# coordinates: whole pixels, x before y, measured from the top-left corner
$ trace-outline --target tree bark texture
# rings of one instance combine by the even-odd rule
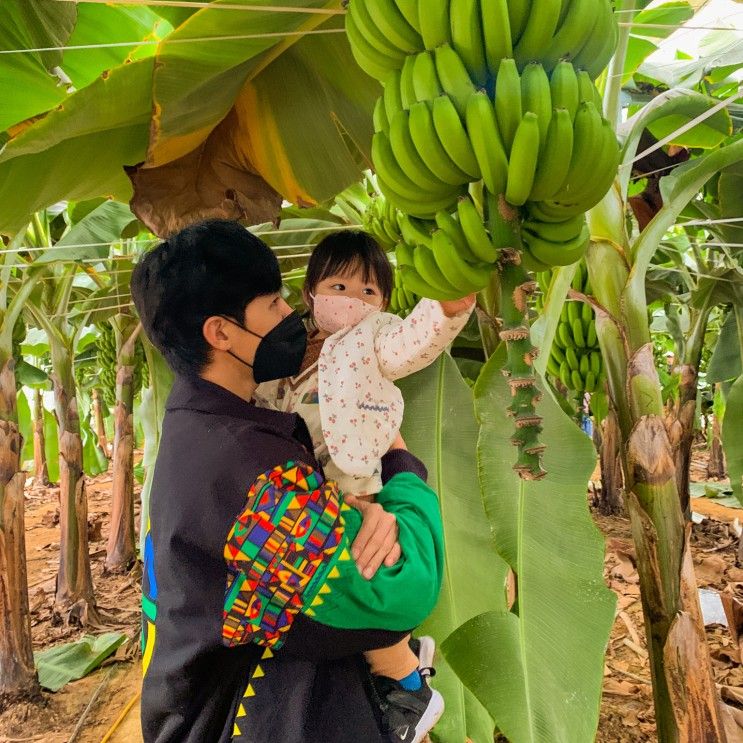
[[[603,515],[621,515],[625,513],[624,500],[622,495],[623,481],[621,458],[621,437],[616,414],[611,410],[601,426],[599,454],[601,475],[601,494],[597,505],[599,512]]]
[[[44,428],[44,411],[42,394],[41,390],[34,390],[34,418],[33,422],[34,430],[34,470],[36,482],[45,486],[50,485],[46,452],[46,444]]]
[[[726,477],[726,464],[721,439],[721,428],[719,419],[713,414],[711,428],[711,438],[710,455],[707,472],[708,477],[721,479]]]
[[[101,394],[99,390],[95,388],[92,391],[92,400],[95,424],[96,428],[96,434],[99,446],[106,456],[110,458],[111,454],[109,448],[102,409],[101,398]]]

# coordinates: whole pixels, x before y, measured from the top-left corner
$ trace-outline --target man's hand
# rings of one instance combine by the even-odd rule
[[[448,317],[453,317],[458,315],[463,312],[472,308],[476,301],[476,296],[474,293],[457,300],[445,301],[440,301],[440,304],[444,313]]]
[[[352,555],[361,574],[368,580],[372,578],[383,563],[388,567],[393,565],[401,558],[401,549],[398,541],[399,531],[395,515],[387,512],[378,504],[364,501],[354,496],[350,495],[345,497],[345,502],[360,512],[363,520],[362,525],[352,546]]]

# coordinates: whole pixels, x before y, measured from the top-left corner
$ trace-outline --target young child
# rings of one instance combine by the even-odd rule
[[[446,303],[423,299],[405,320],[385,312],[393,286],[393,271],[385,253],[370,236],[357,230],[330,234],[317,245],[309,260],[303,296],[310,311],[312,328],[302,368],[296,377],[259,385],[255,396],[256,404],[302,415],[310,431],[316,456],[328,479],[336,481],[342,493],[372,500],[382,487],[381,459],[398,435],[403,418],[403,399],[394,382],[429,365],[448,347],[465,325],[474,306],[474,296]],[[419,743],[443,713],[443,698],[423,681],[421,674],[433,663],[433,642],[430,637],[366,653],[377,693],[381,699],[386,727],[399,743]]]

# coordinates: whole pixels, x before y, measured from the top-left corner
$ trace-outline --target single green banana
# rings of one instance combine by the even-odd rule
[[[587,327],[590,323],[594,322],[593,310],[590,304],[583,302],[582,305],[582,309],[581,316],[584,324],[584,328],[587,333]]]
[[[530,252],[536,259],[549,266],[555,266],[570,265],[583,257],[588,246],[590,234],[586,224],[577,239],[564,243],[556,243],[541,239],[526,232],[522,233],[523,240]]]
[[[436,131],[430,102],[418,102],[411,107],[409,115],[409,125],[411,137],[419,155],[428,168],[440,181],[452,185],[461,185],[470,181],[468,174],[461,170],[451,158],[444,147]]]
[[[413,69],[413,84],[415,96],[417,101],[425,101],[432,100],[442,94],[437,72],[432,52],[424,51],[414,56]]]
[[[455,164],[473,180],[480,180],[481,172],[467,133],[456,109],[448,96],[440,96],[433,101],[432,108],[433,122],[440,141],[447,153]]]
[[[433,50],[443,44],[451,43],[450,22],[450,0],[418,0],[418,13],[421,35],[426,49]]]
[[[544,146],[553,112],[549,79],[543,67],[537,63],[530,63],[524,69],[521,76],[522,92],[522,108],[523,112],[530,111],[537,115],[539,124],[540,142],[540,152]]]
[[[595,374],[590,370],[585,376],[584,381],[584,387],[586,392],[591,393],[595,392],[597,384],[597,378]]]
[[[433,255],[445,278],[453,285],[462,292],[462,296],[482,290],[488,284],[493,267],[482,264],[477,265],[467,262],[459,252],[443,230],[439,230],[433,233]]]
[[[520,40],[525,29],[531,12],[531,0],[508,0],[509,27],[511,32],[512,46],[515,47]]]
[[[444,91],[451,99],[461,118],[465,116],[469,100],[474,93],[475,89],[466,67],[458,53],[448,43],[437,47],[434,52],[437,72],[439,80]]]
[[[414,265],[413,254],[413,246],[405,242],[398,242],[395,249],[396,255],[397,265],[402,266],[407,265],[412,266]]]
[[[419,33],[408,23],[396,4],[394,0],[353,0],[354,3],[366,4],[369,15],[381,33],[393,44],[406,53],[414,53],[423,48],[423,41]]]
[[[360,35],[369,46],[390,59],[395,61],[397,69],[401,66],[407,51],[398,46],[382,32],[369,13],[369,2],[362,1],[357,3],[352,3],[347,14],[347,19],[351,18],[354,26]]]
[[[513,51],[508,4],[508,0],[480,0],[480,11],[484,42],[486,61],[490,76],[494,77],[500,73],[501,60],[512,57]]]
[[[448,196],[434,198],[427,194],[422,197],[419,195],[413,199],[398,191],[387,182],[381,173],[377,170],[377,180],[381,189],[385,194],[398,208],[412,216],[424,219],[432,219],[439,210],[451,208],[458,198],[462,195],[463,189],[455,192],[453,199]],[[374,140],[371,145],[374,146]]]
[[[548,202],[542,202],[530,201],[527,206],[530,219],[551,223],[559,223],[564,222],[567,218],[561,210],[557,209]]]
[[[472,145],[486,188],[492,193],[496,195],[504,193],[508,175],[508,162],[499,133],[494,109],[486,92],[478,91],[471,95],[466,112],[466,124]]]
[[[352,16],[348,15],[346,19],[346,31],[354,58],[359,66],[367,75],[383,82],[388,76],[390,72],[403,63],[401,59],[399,63],[396,59],[381,52],[370,44],[360,33]]]
[[[600,93],[588,73],[584,70],[578,70],[577,74],[577,78],[579,90],[579,98],[580,102],[592,102],[600,114],[603,109],[603,102]]]
[[[560,365],[565,359],[564,351],[557,343],[553,343],[551,353]]]
[[[573,385],[571,377],[571,372],[569,366],[566,361],[561,364],[560,369],[560,379],[563,384],[566,388],[571,389]]]
[[[583,353],[580,358],[580,370],[581,376],[585,379],[586,375],[589,373],[590,369],[589,355]]]
[[[431,247],[431,238],[432,230],[435,225],[402,213],[400,221],[400,228],[402,236],[406,243],[414,245],[423,245]]]
[[[374,128],[375,132],[380,131],[388,133],[389,129],[389,122],[386,113],[384,103],[384,99],[381,95],[377,100],[374,108],[373,119]]]
[[[618,28],[611,4],[606,0],[600,0],[597,12],[598,17],[591,33],[582,47],[577,53],[573,60],[576,69],[584,69],[592,79],[596,78],[606,65],[613,53],[616,46]]]
[[[565,357],[571,371],[579,371],[580,363],[576,353],[573,340],[572,345],[566,345],[565,352]],[[571,337],[572,340],[572,334]]]
[[[554,109],[564,108],[569,111],[571,123],[573,122],[576,114],[579,103],[579,88],[577,75],[575,69],[571,63],[567,61],[562,61],[557,63],[550,76],[550,85],[552,104]]]
[[[472,251],[462,228],[458,221],[448,212],[444,211],[439,211],[436,216],[436,223],[440,230],[444,232],[454,245],[457,252],[470,262],[477,264],[480,260],[476,254]]]
[[[401,93],[401,70],[396,70],[390,74],[384,86],[383,95],[385,111],[388,121],[391,121],[395,114],[403,108]]]
[[[576,238],[580,233],[585,223],[585,218],[582,214],[564,221],[565,222],[546,222],[538,221],[532,218],[525,220],[523,224],[523,230],[528,232],[544,240],[548,240],[554,242],[567,242]]]
[[[441,301],[454,300],[462,298],[455,292],[446,292],[430,285],[423,279],[413,266],[405,265],[400,268],[403,285],[407,290],[419,296]]]
[[[420,35],[420,24],[418,12],[418,0],[394,0],[400,12],[410,26]]]
[[[551,198],[557,193],[567,177],[570,165],[573,146],[574,131],[569,112],[563,108],[557,108],[554,112],[548,128],[547,135],[544,146],[538,161],[533,184],[529,199],[537,202]]]
[[[573,370],[571,373],[571,380],[575,391],[580,392],[584,391],[585,384],[583,379],[581,376],[579,371]]]
[[[526,202],[532,189],[539,155],[539,122],[535,113],[527,110],[516,132],[511,150],[507,174],[507,183],[505,195],[506,201],[516,206],[521,206]]]
[[[426,191],[411,180],[401,167],[394,153],[388,137],[382,132],[377,132],[372,139],[372,159],[379,179],[383,180],[390,188],[392,193],[413,201],[426,201],[428,195]],[[391,197],[383,187],[384,196]]]
[[[575,118],[573,148],[567,177],[554,197],[555,201],[571,203],[573,199],[573,193],[582,190],[586,180],[591,178],[597,168],[603,165],[599,159],[603,145],[602,119],[592,102],[582,102]]]
[[[562,320],[558,325],[554,341],[564,351],[570,346],[572,345],[572,338],[570,334],[569,325]]]
[[[415,86],[415,62],[417,55],[409,55],[405,60],[401,70],[400,81],[400,96],[403,109],[408,110],[417,100]]]
[[[554,355],[550,354],[547,361],[547,369],[548,373],[555,377],[560,378],[560,365],[555,358]]]
[[[535,60],[541,59],[542,55],[547,48],[555,32],[561,9],[561,0],[531,0],[531,6],[524,30],[514,48],[514,57],[521,68]]]
[[[562,24],[558,27],[556,32],[541,58],[542,64],[550,71],[562,59],[572,60],[589,39],[600,15],[597,11],[597,5],[596,0],[569,0],[569,5]]]
[[[568,323],[572,326],[576,319],[580,321],[580,309],[578,302],[574,300],[567,300],[564,305],[567,311],[567,317]]]
[[[455,294],[461,297],[462,293],[460,289],[453,285],[442,272],[437,263],[434,256],[433,250],[423,246],[417,246],[414,251],[414,265],[417,272],[428,284],[444,293]]]
[[[506,152],[510,154],[515,135],[523,115],[522,106],[521,81],[516,63],[512,58],[503,58],[500,63],[495,83],[494,106],[498,125],[503,141]]]
[[[590,368],[597,378],[600,376],[602,368],[602,359],[600,351],[590,351],[589,358]]]
[[[582,291],[583,283],[583,262],[579,262],[576,266],[575,272],[571,284],[571,288],[576,291]],[[577,217],[573,218],[575,225],[577,223],[576,236],[582,227],[582,221]],[[565,239],[571,239],[571,237],[566,237]]]
[[[470,77],[477,87],[482,87],[486,84],[488,79],[482,23],[480,12],[480,0],[450,0],[450,22],[452,46],[461,58],[469,73]]]
[[[596,327],[595,319],[589,327],[588,331],[586,335],[587,347],[597,347],[598,343]]]
[[[410,132],[409,117],[409,111],[399,111],[390,123],[389,140],[395,157],[403,172],[417,185],[423,190],[437,196],[441,196],[451,190],[453,186],[444,183],[429,170],[420,156],[415,146]]]
[[[459,200],[457,208],[460,224],[470,249],[481,261],[492,264],[498,257],[498,250],[493,244],[485,228],[481,214],[470,197],[467,196]]]
[[[583,326],[580,317],[574,319],[571,326],[574,340],[577,346],[581,348],[586,348],[586,342],[583,331]]]

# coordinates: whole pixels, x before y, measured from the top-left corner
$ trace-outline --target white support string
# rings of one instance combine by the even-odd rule
[[[144,6],[173,7],[192,9],[204,9],[239,10],[253,12],[298,13],[321,15],[342,15],[346,13],[345,9],[336,9],[278,6],[261,6],[233,3],[215,4],[206,1],[194,2],[187,0],[55,0],[59,2],[72,2],[76,4],[103,4],[111,6],[121,5],[130,6],[142,5]]]
[[[212,36],[177,39],[171,39],[167,37],[160,39],[139,40],[128,42],[111,42],[107,43],[44,47],[25,49],[6,49],[0,50],[0,54],[36,53],[43,52],[98,49],[165,44],[185,44],[218,41],[222,42],[231,41],[267,39],[277,39],[298,36],[333,34],[345,33],[344,28],[338,29],[320,29],[305,31],[292,31],[220,36]]]

